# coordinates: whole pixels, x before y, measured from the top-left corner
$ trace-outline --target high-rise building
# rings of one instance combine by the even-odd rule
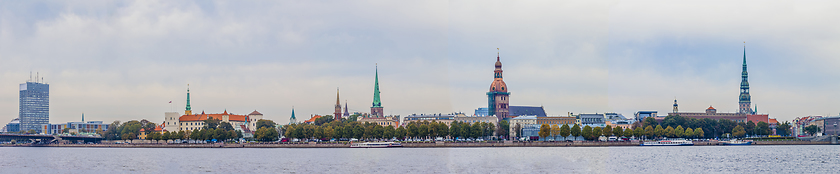
[[[384,109],[381,105],[380,94],[378,79],[378,65],[376,68],[375,81],[374,92],[374,96],[371,109],[370,117],[376,117],[376,118],[385,116],[384,115],[383,110]]]
[[[20,101],[19,108],[20,130],[25,131],[34,130],[39,133],[44,132],[44,129],[48,129],[49,123],[49,85],[38,80],[32,81],[31,80],[20,85]]]
[[[503,80],[503,75],[502,66],[499,55],[497,53],[497,61],[495,64],[494,76],[494,80],[491,85],[489,92],[486,93],[488,97],[488,115],[495,116],[500,120],[504,119],[508,117],[509,109],[509,102],[508,98],[510,93],[509,93],[505,83]]]
[[[748,76],[746,58],[745,47],[744,50],[743,58],[742,71],[742,81],[740,86],[739,105],[739,113],[750,114],[754,114],[753,110],[751,108],[751,97],[749,93],[749,89]]]

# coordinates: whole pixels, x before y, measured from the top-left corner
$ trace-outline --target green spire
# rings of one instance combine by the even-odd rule
[[[186,110],[191,111],[190,100],[190,94],[189,85],[188,83],[187,95]]]
[[[296,120],[295,116],[294,107],[292,110],[291,119]]]
[[[373,106],[371,107],[382,107],[381,104],[380,97],[380,93],[378,79],[378,66],[377,64],[376,71],[375,82],[374,93]]]

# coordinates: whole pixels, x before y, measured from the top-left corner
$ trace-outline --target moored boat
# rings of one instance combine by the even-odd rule
[[[722,142],[723,145],[751,145],[752,143],[752,141],[750,140],[745,141],[743,140],[738,140],[732,139],[734,140],[726,141]]]
[[[397,147],[401,147],[403,146],[399,143],[393,142],[367,142],[363,143],[354,143],[349,146],[352,148],[378,148]]]
[[[687,140],[683,139],[665,139],[667,140],[651,141],[646,141],[641,144],[641,146],[690,146],[694,145],[692,141]]]

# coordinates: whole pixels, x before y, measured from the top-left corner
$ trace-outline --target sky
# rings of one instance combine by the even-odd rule
[[[369,112],[372,100],[374,75],[378,68],[384,114],[402,115],[463,112],[471,115],[475,109],[487,105],[486,93],[492,81],[495,58],[500,55],[512,105],[543,106],[549,115],[616,112],[629,116],[639,110],[657,110],[661,116],[671,111],[674,98],[679,101],[680,111],[702,112],[711,105],[721,112],[737,112],[742,58],[746,49],[752,100],[758,111],[782,120],[811,115],[838,115],[840,74],[840,10],[840,3],[832,1],[432,1],[100,1],[0,1],[0,123],[18,117],[18,85],[25,82],[36,72],[50,87],[50,123],[80,121],[83,112],[86,120],[121,121],[145,119],[162,123],[165,111],[184,113],[187,85],[191,90],[191,104],[194,112],[246,114],[256,110],[279,123],[287,123],[293,108],[299,121],[313,114],[331,114],[334,109],[336,90],[340,90],[342,106],[348,104],[350,112]]]

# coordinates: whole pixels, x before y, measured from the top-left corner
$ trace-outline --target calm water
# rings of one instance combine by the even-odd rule
[[[245,149],[151,148],[58,148],[0,147],[0,173],[447,173],[671,173],[675,172],[692,173],[840,173],[840,146],[810,146],[726,146],[658,147],[541,147],[519,148],[401,148],[379,149],[293,149],[271,148],[261,149],[249,148]]]

